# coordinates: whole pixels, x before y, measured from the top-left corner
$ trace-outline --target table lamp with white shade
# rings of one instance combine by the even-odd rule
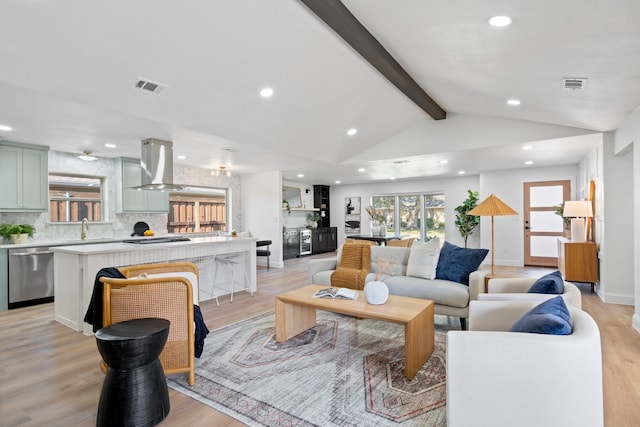
[[[563,216],[572,218],[571,223],[571,238],[573,242],[586,242],[586,219],[593,216],[592,206],[590,201],[582,200],[580,201],[567,201],[564,203]]]

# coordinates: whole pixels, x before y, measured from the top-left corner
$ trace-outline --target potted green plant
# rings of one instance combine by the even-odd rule
[[[306,219],[308,223],[309,223],[311,228],[317,228],[318,224],[317,225],[318,221],[322,218],[318,212],[314,212],[306,215]]]
[[[27,224],[12,225],[14,224],[3,224],[0,228],[0,236],[7,240],[11,240],[13,244],[14,243],[22,243],[26,241],[27,237],[32,237],[36,229],[32,226]]]
[[[456,214],[455,226],[458,228],[461,235],[464,239],[466,249],[467,246],[467,241],[469,237],[480,223],[480,217],[467,215],[468,212],[477,206],[478,198],[479,193],[468,190],[468,197],[462,204],[455,208]]]

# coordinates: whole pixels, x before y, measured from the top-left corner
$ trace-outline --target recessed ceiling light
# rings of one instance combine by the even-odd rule
[[[521,101],[517,99],[509,99],[507,102],[508,105],[513,106],[519,106],[521,103]]]
[[[304,176],[305,175],[301,173],[296,176],[299,178],[303,178]]]
[[[0,131],[11,131],[12,129],[12,127],[5,125],[0,125]]]
[[[272,96],[274,92],[272,88],[270,88],[266,87],[268,88],[264,88],[260,91],[260,95],[265,98],[271,97]]]
[[[348,130],[347,133],[348,136],[353,136],[357,133],[357,129],[353,128],[352,128]]]
[[[522,147],[522,150],[530,150],[534,147],[530,145],[526,145]]]
[[[335,184],[339,184],[342,182],[340,180],[336,180],[335,183]]]
[[[512,21],[511,17],[505,16],[493,16],[488,21],[491,26],[498,27],[505,27],[510,25]]]
[[[525,161],[524,164],[527,165],[531,165],[535,162],[528,160],[530,161]]]
[[[359,167],[358,172],[365,172],[365,168],[360,168]]]
[[[395,178],[397,177],[391,177],[388,179],[393,180],[397,179]]]
[[[178,159],[183,160],[187,158],[185,155],[178,155],[177,157]]]
[[[463,170],[461,170],[457,172],[459,173],[457,174],[463,175],[467,172]]]
[[[107,143],[103,145],[106,147],[109,148],[116,148],[116,145],[111,143]]]
[[[442,164],[447,164],[448,162],[448,160],[440,160],[439,163]]]

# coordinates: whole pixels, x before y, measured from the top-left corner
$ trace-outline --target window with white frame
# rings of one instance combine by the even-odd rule
[[[374,209],[375,215],[387,228],[387,233],[402,236],[413,236],[425,241],[435,237],[445,238],[445,196],[443,192],[431,192],[429,193],[399,194],[393,195],[376,195],[371,197],[371,205]]]
[[[103,192],[104,182],[102,177],[56,174],[49,174],[49,214],[51,222],[80,222],[85,218],[91,222],[96,222],[103,221]]]
[[[168,233],[219,232],[223,232],[228,230],[227,189],[217,188],[198,188],[185,191],[171,192],[169,198]]]

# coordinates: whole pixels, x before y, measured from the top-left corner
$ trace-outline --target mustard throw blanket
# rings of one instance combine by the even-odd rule
[[[364,289],[365,279],[371,268],[371,246],[367,245],[352,244],[350,245],[344,244],[342,250],[342,254],[340,262],[336,269],[331,276],[331,285],[334,287],[343,287],[360,290]]]

